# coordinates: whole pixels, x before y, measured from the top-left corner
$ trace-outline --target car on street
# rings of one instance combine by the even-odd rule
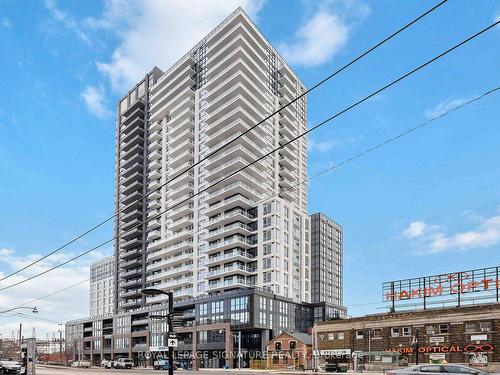
[[[20,373],[21,367],[20,363],[10,358],[0,358],[0,374],[16,374]]]
[[[116,369],[131,369],[133,366],[133,360],[130,358],[120,358],[114,361],[113,362],[113,367]]]
[[[444,374],[455,375],[491,375],[491,373],[488,373],[476,368],[461,365],[449,364],[426,364],[424,365],[417,365],[399,369],[386,371],[385,374],[388,375],[440,375]]]

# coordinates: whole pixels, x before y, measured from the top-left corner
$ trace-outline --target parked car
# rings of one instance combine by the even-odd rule
[[[104,367],[108,369],[109,369],[113,368],[114,362],[113,360],[106,360],[106,361],[103,366]]]
[[[113,367],[117,369],[131,369],[133,366],[133,360],[130,358],[120,358],[114,361],[113,362]]]
[[[168,370],[169,368],[169,364],[168,360],[163,359],[159,359],[159,360],[154,361],[153,365],[153,369],[156,370]],[[173,369],[176,370],[180,367],[178,362],[173,364]]]
[[[337,372],[339,367],[336,363],[326,363],[325,366],[325,372]]]
[[[0,374],[16,374],[20,373],[21,367],[20,363],[10,358],[1,358],[0,361]]]
[[[471,367],[461,365],[447,364],[435,364],[437,365],[429,364],[424,365],[420,365],[412,366],[405,368],[394,370],[386,371],[386,375],[430,375],[440,375],[444,373],[451,375],[491,375],[491,373],[487,373],[479,369]]]

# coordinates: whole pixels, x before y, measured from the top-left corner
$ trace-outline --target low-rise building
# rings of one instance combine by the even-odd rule
[[[311,367],[312,349],[312,338],[310,334],[302,332],[296,332],[286,331],[273,338],[266,346],[267,369],[305,369]]]
[[[330,360],[353,364],[351,353],[363,353],[362,358],[366,366],[375,365],[383,360],[381,353],[399,353],[401,362],[410,364],[440,362],[480,365],[486,365],[492,368],[499,366],[500,362],[500,303],[489,303],[480,305],[466,305],[457,307],[435,308],[421,310],[383,313],[316,323],[313,331],[315,355],[320,365]],[[377,356],[369,356],[370,352],[377,352]]]

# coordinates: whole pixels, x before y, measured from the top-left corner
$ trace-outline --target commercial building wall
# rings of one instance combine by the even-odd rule
[[[500,304],[485,304],[481,305],[439,309],[430,309],[417,311],[380,314],[317,323],[314,328],[315,350],[332,351],[346,350],[351,353],[359,351],[365,352],[372,351],[382,352],[389,351],[398,352],[405,361],[411,364],[417,362],[417,352],[419,363],[427,363],[441,359],[449,363],[457,363],[468,364],[470,360],[478,359],[478,356],[484,356],[490,366],[497,366],[500,362]],[[417,351],[416,339],[418,335],[419,349]],[[349,361],[351,357],[345,357],[343,361]]]

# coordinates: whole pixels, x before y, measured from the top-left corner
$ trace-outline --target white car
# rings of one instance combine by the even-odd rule
[[[20,373],[21,367],[20,363],[10,358],[3,358],[1,359],[0,360],[0,373],[3,374],[16,374]]]

